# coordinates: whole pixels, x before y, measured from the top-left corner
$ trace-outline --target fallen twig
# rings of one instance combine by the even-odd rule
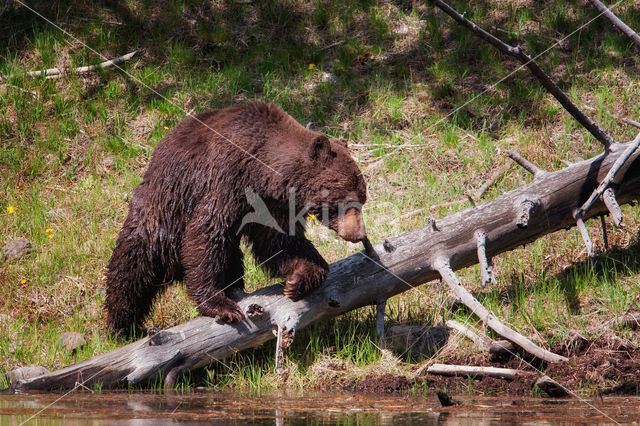
[[[39,76],[43,75],[49,78],[55,78],[67,73],[75,73],[80,74],[90,72],[99,69],[107,68],[128,60],[143,52],[143,50],[136,50],[125,55],[93,65],[80,67],[68,70],[64,69],[54,68],[43,70],[26,72],[26,76]],[[5,76],[7,77],[0,76],[0,81],[7,80],[13,76]]]
[[[629,118],[623,118],[622,120],[623,122],[632,126],[640,129],[640,122],[633,120]]]

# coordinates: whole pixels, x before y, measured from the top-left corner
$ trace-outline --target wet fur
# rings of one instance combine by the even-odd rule
[[[337,207],[340,202],[366,202],[366,189],[361,174],[343,142],[329,139],[302,126],[277,106],[254,103],[203,113],[183,121],[161,141],[155,150],[142,182],[133,193],[128,214],[107,267],[106,298],[107,323],[111,332],[129,334],[138,327],[150,312],[154,299],[171,281],[182,281],[201,314],[229,321],[240,320],[243,316],[236,303],[228,297],[232,289],[244,289],[242,252],[239,247],[241,236],[247,237],[256,258],[273,276],[285,278],[285,294],[296,301],[320,286],[327,276],[328,265],[304,235],[304,229],[298,223],[294,237],[257,224],[246,225],[238,232],[243,216],[253,211],[246,198],[245,189],[250,188],[265,201],[270,211],[283,230],[288,231],[288,187],[296,188],[296,214],[309,202],[312,206],[309,212],[321,216],[323,203],[329,206],[329,227],[335,230],[340,226]]]

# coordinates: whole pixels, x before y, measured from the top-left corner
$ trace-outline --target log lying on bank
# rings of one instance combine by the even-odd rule
[[[260,345],[279,334],[283,346],[293,338],[295,331],[315,322],[331,318],[360,307],[379,304],[390,297],[440,277],[437,269],[444,258],[452,272],[478,263],[477,231],[484,233],[484,251],[488,258],[515,248],[558,230],[575,226],[574,213],[590,196],[628,145],[613,144],[607,153],[556,172],[548,172],[538,176],[532,183],[509,192],[498,198],[435,221],[430,221],[428,226],[376,245],[370,255],[360,252],[331,265],[329,277],[322,287],[302,301],[294,302],[283,296],[281,285],[273,285],[244,296],[239,303],[248,317],[238,324],[225,324],[209,317],[200,317],[112,351],[37,378],[17,381],[12,388],[18,392],[69,389],[80,383],[89,387],[99,382],[105,387],[132,385],[164,376],[168,385],[173,384],[179,372],[204,366],[225,358],[238,351]],[[620,179],[615,191],[618,203],[623,204],[636,200],[640,194],[640,162],[635,160]],[[607,207],[599,200],[581,216],[585,219],[607,213]]]
[[[520,370],[507,368],[461,365],[439,364],[434,364],[427,369],[428,373],[436,375],[453,376],[474,376],[491,377],[501,379],[514,380],[519,377],[530,376],[535,377],[536,373]]]

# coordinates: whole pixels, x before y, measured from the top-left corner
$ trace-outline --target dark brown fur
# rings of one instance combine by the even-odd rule
[[[189,296],[196,304],[201,314],[233,321],[242,319],[243,315],[238,306],[229,296],[232,289],[243,289],[243,262],[239,244],[242,235],[247,238],[257,259],[271,274],[285,279],[285,294],[296,301],[320,286],[327,276],[328,265],[304,235],[304,228],[297,223],[294,236],[255,223],[245,224],[239,232],[242,218],[253,211],[244,192],[249,187],[268,205],[270,212],[285,232],[289,227],[289,188],[296,188],[296,214],[309,204],[309,212],[322,218],[323,208],[329,211],[327,225],[347,240],[356,241],[365,237],[359,208],[351,209],[345,222],[338,213],[340,203],[365,203],[366,188],[360,172],[343,143],[305,128],[275,105],[256,103],[207,112],[183,121],[161,141],[155,150],[142,182],[134,191],[128,214],[107,268],[106,301],[107,320],[110,331],[128,334],[143,321],[160,291],[173,281],[184,281]]]

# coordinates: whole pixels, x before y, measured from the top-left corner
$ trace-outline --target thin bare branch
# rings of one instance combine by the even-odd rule
[[[553,81],[537,64],[530,56],[523,52],[521,48],[508,45],[498,38],[489,33],[457,12],[457,11],[441,0],[429,0],[434,4],[459,23],[467,28],[502,52],[517,59],[525,65],[540,82],[562,105],[567,111],[599,141],[603,144],[606,150],[615,143],[614,139],[597,125],[595,122],[585,115]]]
[[[632,126],[640,129],[640,122],[633,120],[629,118],[623,118],[622,120],[623,122]]]
[[[517,151],[513,150],[509,150],[505,152],[511,159],[526,170],[533,174],[535,178],[542,176],[545,172],[529,161],[520,155]]]
[[[595,255],[595,250],[588,232],[583,220],[580,216],[576,216],[576,225],[580,232],[586,247],[588,255],[591,257]]]
[[[477,348],[484,351],[487,351],[489,347],[489,343],[487,338],[485,336],[481,336],[469,327],[457,321],[453,320],[448,320],[445,322],[445,326],[456,331],[470,340],[473,341]]]
[[[492,172],[487,180],[478,189],[473,196],[476,201],[480,200],[487,191],[496,181],[498,179],[511,168],[512,164],[507,162],[500,167]]]
[[[607,188],[602,195],[602,199],[610,213],[613,224],[617,227],[622,223],[623,217],[621,209],[616,199],[614,190],[611,188]]]
[[[486,252],[486,243],[487,237],[485,232],[481,230],[477,230],[475,234],[477,245],[477,252],[481,273],[481,283],[483,287],[494,282],[491,259],[487,257]]]
[[[65,69],[54,68],[36,71],[31,71],[26,73],[27,76],[39,76],[43,75],[49,77],[57,77],[67,73],[75,73],[79,74],[91,72],[99,69],[103,69],[131,59],[142,52],[142,50],[137,50],[113,59],[89,66],[85,66],[67,70]],[[4,77],[0,75],[0,81],[9,79],[11,76]]]
[[[612,12],[608,8],[605,4],[598,0],[589,0],[591,4],[595,7],[606,17],[610,20],[613,25],[626,35],[640,48],[640,36],[632,29],[628,26],[621,20]]]
[[[489,311],[472,295],[463,287],[456,274],[452,270],[448,260],[440,256],[433,264],[433,268],[439,272],[442,278],[448,285],[455,295],[481,319],[484,323],[495,331],[499,335],[515,343],[521,347],[526,351],[543,360],[550,362],[556,362],[567,361],[567,358],[553,353],[538,346],[529,339],[513,330],[499,321],[495,315]]]

